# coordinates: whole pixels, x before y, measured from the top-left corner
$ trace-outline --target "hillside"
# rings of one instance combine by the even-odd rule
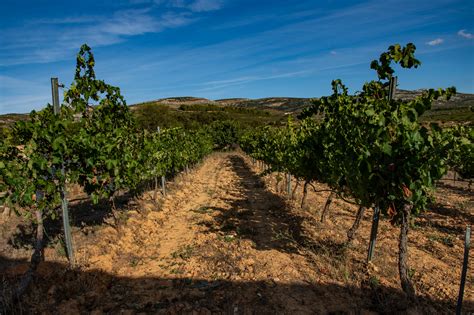
[[[178,107],[182,105],[192,105],[205,104],[209,104],[216,103],[206,98],[193,97],[189,96],[185,96],[183,97],[177,97],[163,98],[148,102],[147,102],[136,104],[131,105],[132,107],[152,102],[161,104],[168,105],[171,107]]]
[[[173,97],[169,98],[159,99],[152,102],[168,105],[173,108],[177,108],[182,105],[211,104],[215,105],[239,107],[262,109],[263,110],[274,110],[293,113],[297,113],[311,104],[311,98],[281,97],[272,97],[256,99],[240,98],[233,98],[210,100],[205,98],[189,97]],[[474,94],[462,93],[458,93],[448,101],[444,100],[434,101],[432,110],[424,115],[424,120],[435,121],[474,121],[474,113],[469,109],[474,106]],[[401,99],[413,99],[421,94],[424,90],[397,90],[396,96]]]
[[[221,111],[223,107],[234,107],[263,110],[272,112],[276,114],[283,112],[286,113],[297,113],[307,106],[311,105],[311,98],[281,97],[272,97],[256,99],[240,98],[233,98],[213,100],[196,97],[187,96],[183,97],[175,97],[165,98],[129,105],[134,112],[144,106],[157,105],[165,106],[172,110],[182,110],[184,106],[197,105],[214,105]],[[474,108],[474,94],[464,93],[458,93],[448,101],[444,100],[440,100],[433,103],[433,109],[423,115],[423,120],[428,121],[439,121],[444,122],[455,121],[474,122],[474,112],[469,108]],[[0,128],[8,126],[18,120],[27,119],[28,114],[5,114],[0,116]],[[424,90],[416,90],[412,91],[406,90],[397,90],[397,97],[404,99],[412,99],[421,94]],[[206,110],[200,109],[200,111],[212,111],[206,106]]]
[[[311,105],[311,99],[309,98],[278,97],[268,97],[270,98],[252,99],[226,99],[216,100],[217,103],[224,105],[231,106],[248,107],[252,107],[264,109],[273,109],[288,112],[298,112],[307,106]]]
[[[444,100],[439,100],[434,102],[431,110],[427,112],[422,116],[424,121],[439,121],[443,122],[454,121],[459,121],[474,122],[474,112],[470,109],[474,107],[474,94],[458,93],[448,101]],[[397,96],[402,99],[412,99],[421,94],[423,90],[408,91],[406,90],[397,90]]]

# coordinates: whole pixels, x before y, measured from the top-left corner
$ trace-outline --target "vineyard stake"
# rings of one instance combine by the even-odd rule
[[[74,266],[75,262],[74,257],[74,253],[72,243],[72,236],[69,218],[67,192],[64,180],[61,184],[61,203],[63,222],[65,241],[68,256],[69,260],[71,266]],[[58,78],[51,78],[53,109],[55,116],[60,114],[59,96],[58,87],[59,89]],[[61,169],[61,174],[64,179],[65,173],[64,160]]]
[[[378,206],[377,205],[374,209],[372,224],[369,247],[368,252],[367,262],[371,261],[373,257],[378,228],[379,216],[380,211]]]
[[[397,78],[398,77],[394,76],[390,78],[389,89],[389,100],[393,100],[395,96],[397,83]]]
[[[162,192],[164,197],[166,196],[166,192],[165,183],[166,179],[165,181],[165,176],[163,176],[165,175],[161,176],[161,178]]]
[[[471,227],[467,225],[465,236],[464,255],[460,286],[457,304],[456,313],[458,315],[460,315],[462,311],[462,306],[464,291],[465,284],[466,280],[468,264],[469,252],[470,247]]]

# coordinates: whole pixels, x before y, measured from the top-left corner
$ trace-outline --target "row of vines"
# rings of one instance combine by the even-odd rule
[[[419,117],[430,108],[433,101],[442,97],[448,98],[456,92],[454,88],[427,91],[422,95],[410,101],[393,98],[395,83],[393,62],[404,68],[418,67],[421,62],[414,57],[415,47],[412,43],[403,47],[396,45],[392,46],[370,65],[377,72],[378,80],[365,83],[361,92],[350,95],[346,86],[339,80],[332,81],[333,95],[313,101],[313,105],[301,114],[298,124],[290,118],[285,128],[265,127],[244,135],[241,142],[242,149],[253,158],[262,161],[269,167],[267,172],[289,173],[304,184],[302,206],[305,202],[307,187],[314,181],[327,184],[331,193],[322,214],[322,222],[334,195],[360,206],[355,223],[348,236],[350,240],[365,209],[370,208],[380,212],[394,224],[400,225],[399,244],[399,272],[402,288],[410,296],[414,296],[414,289],[408,274],[407,257],[407,241],[410,217],[418,214],[425,209],[431,198],[435,183],[451,168],[465,178],[474,178],[474,129],[470,126],[459,126],[445,130],[434,124],[427,126],[419,123]]]
[[[77,64],[74,81],[65,93],[63,105],[56,110],[50,105],[38,112],[33,111],[28,120],[17,122],[7,133],[0,143],[0,205],[8,206],[18,214],[30,220],[37,226],[37,239],[29,273],[33,273],[40,261],[44,259],[42,251],[43,241],[43,219],[60,217],[61,204],[67,203],[67,187],[73,184],[81,186],[95,204],[102,198],[108,198],[112,201],[118,192],[123,191],[135,192],[145,183],[157,183],[157,177],[172,175],[198,162],[207,154],[211,152],[214,146],[210,132],[203,130],[189,131],[178,128],[159,130],[152,132],[139,129],[119,89],[97,79],[94,70],[95,60],[88,45],[83,45],[77,57]],[[25,277],[25,282],[20,285],[18,294],[24,291],[31,277]]]

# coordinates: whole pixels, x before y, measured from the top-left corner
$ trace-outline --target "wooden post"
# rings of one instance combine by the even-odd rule
[[[456,315],[461,315],[462,311],[462,307],[464,291],[465,284],[466,280],[468,265],[469,251],[470,247],[471,227],[467,225],[465,236],[464,256],[463,263],[460,286],[458,298],[456,311]]]
[[[61,184],[61,203],[63,223],[64,231],[65,243],[69,260],[71,266],[74,266],[75,262],[72,241],[72,236],[69,218],[68,205],[66,185],[64,180]],[[59,89],[58,78],[51,78],[52,97],[53,105],[53,110],[55,115],[59,115],[60,113],[59,96],[58,87]],[[62,163],[61,174],[64,179],[65,174],[65,170],[64,161]]]

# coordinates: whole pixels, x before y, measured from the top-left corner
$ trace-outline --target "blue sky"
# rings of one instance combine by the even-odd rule
[[[399,87],[405,89],[433,88],[455,86],[462,92],[474,93],[474,4],[470,1],[454,1],[434,0],[426,1],[402,0],[368,1],[302,0],[298,1],[196,0],[134,0],[32,1],[2,0],[0,4],[0,113],[23,113],[44,107],[51,100],[50,77],[56,76],[68,87],[73,79],[76,53],[83,42],[91,45],[96,59],[96,73],[99,78],[120,87],[129,104],[171,96],[198,96],[212,99],[236,97],[258,98],[272,96],[315,97],[330,94],[330,81],[338,77],[349,86],[352,92],[357,91],[364,82],[375,78],[374,72],[369,69],[370,61],[374,59],[391,44],[413,42],[417,47],[417,56],[423,62],[419,70],[399,70]]]

